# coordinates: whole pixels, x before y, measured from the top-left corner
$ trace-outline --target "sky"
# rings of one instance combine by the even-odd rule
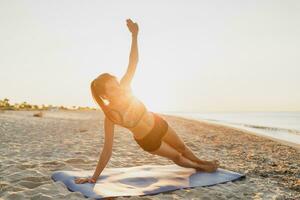
[[[243,1],[237,0],[185,1],[181,0],[163,1],[159,0],[145,1],[132,0],[120,1],[101,1],[55,0],[33,1],[0,0],[0,99],[9,98],[11,103],[20,103],[24,101],[33,104],[100,107],[93,101],[90,90],[90,82],[99,75],[106,72],[117,76],[119,80],[125,73],[128,65],[131,41],[131,35],[126,25],[126,19],[130,18],[139,25],[138,46],[139,60],[132,84],[132,90],[135,96],[143,102],[150,111],[191,112],[285,111],[300,111],[300,1],[270,1],[262,0]]]

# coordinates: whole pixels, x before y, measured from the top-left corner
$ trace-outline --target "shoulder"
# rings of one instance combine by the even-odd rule
[[[132,89],[130,85],[131,84],[126,84],[122,83],[124,84],[121,83],[120,85],[123,90],[127,93],[132,93]]]

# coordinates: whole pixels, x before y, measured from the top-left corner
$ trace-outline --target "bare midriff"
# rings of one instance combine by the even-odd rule
[[[153,113],[149,112],[150,111],[146,110],[136,126],[132,128],[128,128],[133,134],[135,139],[141,139],[149,133],[153,127],[155,122],[154,119]]]

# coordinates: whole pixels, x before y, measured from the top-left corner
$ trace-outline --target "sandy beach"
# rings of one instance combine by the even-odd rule
[[[83,195],[77,192],[71,192],[60,182],[53,182],[50,177],[51,173],[58,170],[94,170],[104,143],[103,122],[103,115],[101,111],[43,111],[43,117],[32,117],[38,111],[0,111],[0,199],[86,199]],[[181,117],[166,115],[160,115],[173,127],[188,146],[202,159],[219,159],[222,168],[246,174],[246,178],[242,180],[209,187],[200,187],[173,191],[152,196],[136,197],[120,197],[115,199],[300,199],[300,149],[296,147],[256,135],[242,130],[200,121],[192,120]],[[107,167],[127,167],[148,164],[174,164],[170,160],[144,152],[135,142],[132,135],[127,129],[116,125],[113,153]]]

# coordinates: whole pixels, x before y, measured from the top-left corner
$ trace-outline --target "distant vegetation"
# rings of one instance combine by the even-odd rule
[[[20,103],[10,104],[8,98],[4,98],[3,100],[0,100],[0,110],[97,110],[94,108],[77,106],[73,106],[70,108],[62,106],[44,105],[45,104],[39,105],[32,105],[24,101],[25,102]]]

